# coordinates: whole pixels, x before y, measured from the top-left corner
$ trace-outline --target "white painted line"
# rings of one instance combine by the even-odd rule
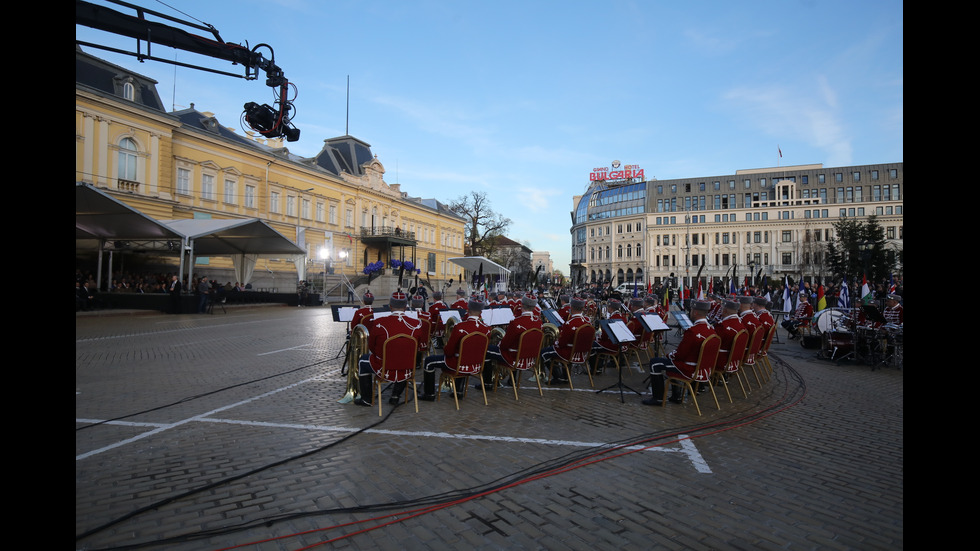
[[[364,429],[356,427],[308,424],[278,423],[215,418],[209,416],[310,382],[322,382],[324,377],[315,377],[277,389],[170,424],[142,423],[123,421],[107,421],[107,425],[149,427],[153,429],[139,435],[76,456],[76,461],[89,457],[192,422],[198,422],[317,431],[324,432],[354,432],[363,431],[367,433],[426,438],[436,438],[537,444],[549,446],[566,446],[590,448],[619,448],[626,451],[646,451],[685,454],[698,472],[709,474],[712,472],[691,439],[684,435],[679,435],[680,448],[670,448],[654,445],[643,445],[621,446],[605,442],[595,442],[518,437],[494,435],[480,435],[423,431],[401,431],[381,429]],[[99,423],[99,420],[87,419],[75,419],[79,423]]]

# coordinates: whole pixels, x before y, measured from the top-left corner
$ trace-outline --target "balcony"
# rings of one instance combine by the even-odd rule
[[[360,233],[360,238],[363,243],[386,243],[398,245],[407,245],[414,246],[416,242],[415,232],[406,231],[396,227],[384,226],[378,226],[369,228],[365,227],[361,228]]]

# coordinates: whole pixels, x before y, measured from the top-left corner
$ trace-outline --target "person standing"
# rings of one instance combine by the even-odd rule
[[[171,313],[174,314],[181,314],[181,297],[182,285],[179,278],[176,274],[172,276],[168,287],[168,291],[170,299]]]
[[[210,286],[208,282],[208,278],[206,276],[202,276],[197,286],[198,300],[198,313],[207,313],[207,302],[210,291]]]

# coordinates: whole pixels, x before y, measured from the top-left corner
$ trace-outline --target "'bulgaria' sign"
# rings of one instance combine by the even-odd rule
[[[624,165],[620,169],[620,161],[616,160],[612,164],[611,168],[602,167],[594,168],[590,175],[590,181],[594,181],[601,180],[606,181],[631,180],[635,178],[644,179],[644,170],[637,165]]]

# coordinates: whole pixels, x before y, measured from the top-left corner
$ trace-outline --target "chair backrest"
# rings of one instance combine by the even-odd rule
[[[695,373],[694,380],[701,382],[706,382],[710,380],[711,373],[714,371],[721,344],[721,338],[716,334],[711,334],[702,343],[700,348],[698,361]]]
[[[596,330],[591,324],[584,324],[576,329],[575,337],[573,343],[572,355],[570,361],[574,363],[581,363],[587,361],[592,348],[593,343],[595,339]]]
[[[741,329],[736,333],[726,357],[719,356],[716,365],[719,370],[730,369],[734,366],[737,368],[740,364],[746,353],[749,339],[749,335],[746,329]]]
[[[457,373],[464,374],[478,374],[482,369],[485,361],[486,353],[489,343],[489,339],[488,335],[478,332],[471,332],[464,336],[460,341],[458,347],[458,362],[456,368]]]
[[[773,338],[775,334],[775,325],[769,328],[758,353],[763,355],[767,354],[770,347],[773,341]],[[763,328],[766,326],[762,326]]]
[[[521,335],[518,342],[518,349],[516,358],[512,367],[516,369],[529,369],[533,368],[537,361],[540,354],[543,343],[544,335],[541,329],[533,328],[525,331]]]
[[[431,333],[432,323],[430,319],[420,318],[419,319],[423,326],[419,332],[418,339],[420,350],[428,351],[431,338]]]
[[[765,335],[766,329],[765,327],[760,325],[754,331],[748,344],[744,360],[750,363],[754,362],[756,356],[762,345],[762,340]]]
[[[415,337],[405,334],[396,334],[386,339],[382,346],[382,366],[379,378],[389,381],[404,381],[414,374],[416,353],[418,349],[418,342]]]

